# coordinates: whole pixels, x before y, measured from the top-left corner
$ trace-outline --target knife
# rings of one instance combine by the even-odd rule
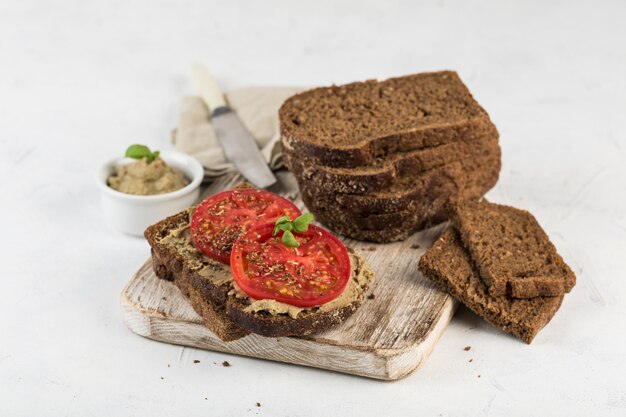
[[[221,90],[216,80],[206,68],[195,62],[192,66],[192,82],[209,110],[212,123],[216,136],[227,158],[245,178],[258,188],[266,188],[276,183],[277,179],[268,166],[257,145],[256,141],[233,110],[229,107]]]

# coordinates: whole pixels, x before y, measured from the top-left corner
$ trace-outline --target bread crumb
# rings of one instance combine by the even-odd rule
[[[223,361],[222,364],[223,367],[228,367],[232,365],[227,361]]]
[[[371,300],[371,299],[375,299],[375,295],[373,293],[371,294],[370,294],[366,297]]]
[[[464,351],[467,351],[471,350],[471,346],[465,346],[464,349]]]
[[[471,358],[471,360],[470,358],[468,362],[471,362],[469,363],[473,362],[473,358]]]
[[[195,364],[200,363],[200,360],[194,359],[193,362]]]
[[[256,406],[259,407],[261,407],[261,403],[260,402],[256,402]]]
[[[376,249],[376,247],[375,246],[371,246],[367,248],[366,249],[366,250],[371,251],[375,251]]]
[[[420,247],[420,245],[418,244],[414,244],[410,245],[410,248],[413,249],[419,249]]]

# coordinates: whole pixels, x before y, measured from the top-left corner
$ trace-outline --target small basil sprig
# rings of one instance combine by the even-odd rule
[[[276,220],[273,235],[276,235],[281,229],[283,232],[282,241],[285,246],[290,247],[300,247],[292,232],[299,233],[307,232],[309,224],[313,221],[313,215],[310,213],[304,213],[292,221],[288,216],[283,216]]]
[[[126,151],[125,156],[130,158],[137,159],[147,158],[148,163],[153,162],[159,155],[161,151],[155,150],[157,151],[152,152],[147,146],[138,144],[133,144],[128,147]]]

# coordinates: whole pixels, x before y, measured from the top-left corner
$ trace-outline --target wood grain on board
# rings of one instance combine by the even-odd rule
[[[158,279],[153,271],[149,260],[135,273],[121,295],[121,300],[124,323],[135,333],[154,340],[247,356],[320,368],[378,379],[391,380],[402,378],[416,369],[426,360],[453,314],[457,303],[421,275],[417,268],[419,258],[444,229],[441,225],[416,234],[402,242],[379,244],[343,239],[344,243],[357,251],[367,260],[376,277],[362,306],[345,322],[328,330],[306,337],[268,338],[253,334],[232,342],[223,342],[202,324],[202,320],[175,285],[170,282]],[[295,181],[289,172],[279,172],[280,186],[279,193],[293,200],[298,207],[303,208]],[[211,184],[205,196],[231,187],[241,181],[241,176],[232,174],[225,176]]]

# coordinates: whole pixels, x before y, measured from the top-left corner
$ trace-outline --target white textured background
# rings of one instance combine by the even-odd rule
[[[626,77],[626,2],[614,1],[440,1],[436,2],[190,1],[4,1],[0,2],[0,232],[0,416],[275,415],[301,416],[478,415],[626,415]],[[182,95],[191,91],[187,70],[194,59],[204,62],[226,87],[260,84],[313,85],[384,77],[428,70],[456,69],[500,129],[504,163],[500,181],[489,197],[528,209],[535,214],[578,275],[578,284],[548,327],[528,346],[493,329],[465,309],[459,311],[424,367],[401,382],[387,383],[305,368],[177,347],[146,340],[129,332],[121,322],[117,299],[124,284],[149,254],[146,242],[107,230],[102,221],[94,179],[95,166],[137,141],[166,149]],[[227,369],[213,364],[227,359],[233,365]]]

